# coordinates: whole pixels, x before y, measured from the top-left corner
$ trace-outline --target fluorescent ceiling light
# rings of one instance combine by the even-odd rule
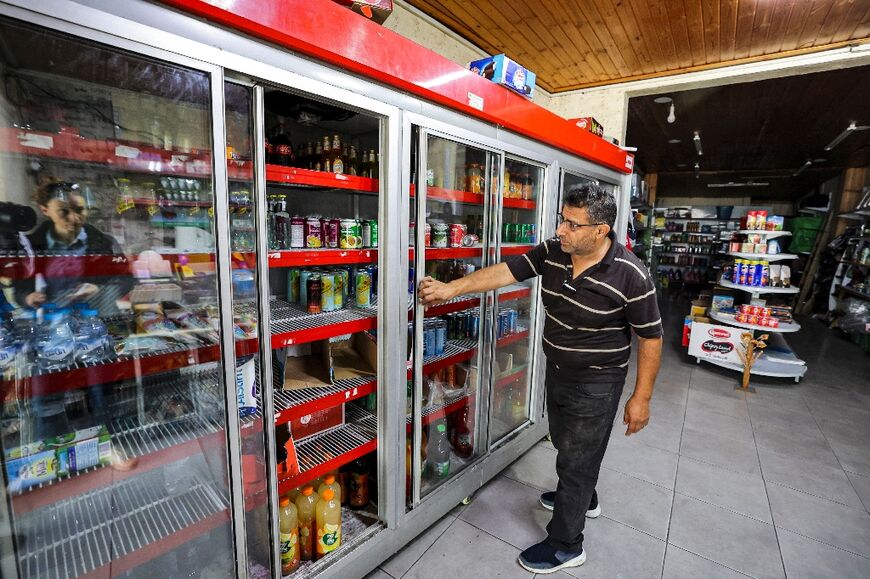
[[[751,181],[747,182],[741,182],[715,183],[711,183],[706,186],[709,188],[719,188],[742,187],[758,187],[769,186],[769,182],[758,182]]]
[[[698,131],[694,131],[694,135],[693,139],[696,150],[698,155],[702,157],[703,153],[700,136]]]
[[[662,96],[655,98],[653,102],[659,104],[667,104],[672,102],[672,98],[667,96]]]
[[[668,114],[667,121],[670,125],[674,123],[676,119],[675,114],[675,108],[673,102],[670,107],[669,116]]]
[[[861,131],[865,130],[870,129],[870,126],[857,126],[854,121],[849,124],[849,126],[829,143],[825,148],[826,151],[830,151],[846,138],[852,133],[856,131]]]
[[[678,139],[674,138],[676,139],[671,139],[667,142],[671,144],[676,144],[681,143],[681,139]]]

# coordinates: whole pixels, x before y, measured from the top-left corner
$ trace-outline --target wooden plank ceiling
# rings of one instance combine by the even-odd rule
[[[434,18],[455,32],[492,54],[505,53],[538,75],[538,84],[549,92],[559,92],[820,50],[870,40],[870,3],[866,0],[474,0],[406,0],[412,5]]]
[[[870,65],[788,77],[679,92],[630,98],[626,144],[638,147],[637,164],[644,173],[659,173],[659,186],[668,185],[672,192],[706,188],[706,183],[761,181],[770,183],[766,190],[773,198],[806,191],[846,168],[870,165],[870,130],[854,131],[828,152],[824,149],[853,121],[859,126],[870,126],[870,107],[866,104],[870,90]],[[669,96],[675,108],[675,122],[667,123],[670,104],[656,103],[655,98]],[[703,155],[698,155],[693,140],[695,130],[700,134]],[[746,188],[716,188],[717,193],[746,193]],[[793,176],[808,160],[812,162],[797,177]],[[695,178],[694,165],[698,161],[701,177]]]

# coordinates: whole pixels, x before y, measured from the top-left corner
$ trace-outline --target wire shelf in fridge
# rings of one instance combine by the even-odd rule
[[[308,313],[301,305],[277,299],[271,300],[272,335],[271,342],[274,349],[374,329],[377,325],[377,304],[373,295],[372,304],[367,307],[346,307],[340,310],[315,314]]]
[[[345,409],[345,424],[314,435],[296,443],[296,452],[300,470],[299,474],[279,480],[279,494],[283,494],[314,478],[341,466],[377,449],[377,417],[355,405],[348,405]]]
[[[185,481],[178,481],[175,490],[168,490],[161,472],[155,471],[147,475],[131,478],[77,497],[56,503],[42,510],[16,517],[16,532],[19,537],[19,561],[23,576],[51,579],[80,576],[90,573],[120,574],[168,551],[229,521],[229,500],[225,493],[212,484],[194,476]]]
[[[276,389],[274,393],[275,411],[275,424],[279,425],[315,412],[341,404],[371,394],[377,390],[377,380],[369,377],[358,377],[353,379],[339,380],[334,384],[328,386],[290,390]]]

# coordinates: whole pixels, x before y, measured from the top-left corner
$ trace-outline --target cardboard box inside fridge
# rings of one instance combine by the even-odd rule
[[[338,381],[362,377],[377,377],[377,346],[375,340],[368,333],[358,333],[348,336],[342,336],[294,347],[289,346],[285,366],[283,390],[325,387],[333,385]]]
[[[536,75],[504,55],[499,54],[494,56],[470,62],[468,67],[471,71],[492,81],[502,85],[530,99],[534,94]]]

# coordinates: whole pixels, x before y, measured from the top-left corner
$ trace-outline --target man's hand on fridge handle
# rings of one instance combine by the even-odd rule
[[[421,280],[418,291],[418,296],[422,304],[426,307],[437,305],[447,301],[459,295],[457,289],[451,284],[440,282],[429,276]]]

